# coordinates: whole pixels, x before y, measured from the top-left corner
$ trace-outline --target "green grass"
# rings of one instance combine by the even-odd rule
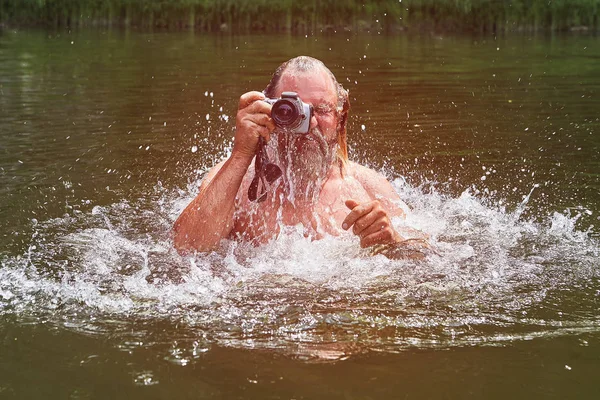
[[[85,26],[130,26],[145,29],[194,30],[214,32],[223,30],[235,32],[268,31],[289,31],[302,33],[322,31],[370,31],[391,32],[404,30],[429,31],[457,31],[491,33],[518,31],[583,29],[597,31],[600,27],[600,0],[369,0],[200,0],[0,0],[0,23],[9,26],[41,26],[72,29]]]

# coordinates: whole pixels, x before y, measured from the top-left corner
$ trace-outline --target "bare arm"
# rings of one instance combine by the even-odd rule
[[[200,192],[197,196],[185,209],[174,224],[174,245],[179,250],[193,250],[206,251],[215,248],[222,238],[227,237],[233,226],[234,203],[237,192],[246,171],[251,161],[241,157],[237,157],[232,154],[230,158],[210,171],[200,187]]]
[[[424,255],[421,250],[429,248],[423,233],[410,229],[411,236],[416,236],[415,239],[407,239],[397,232],[391,222],[391,218],[395,216],[405,217],[404,212],[400,206],[401,200],[387,179],[374,171],[356,164],[355,171],[356,177],[373,200],[369,202],[359,203],[351,198],[346,201],[346,206],[351,210],[343,222],[342,228],[346,230],[352,228],[352,232],[360,238],[360,243],[362,248],[385,245],[394,247],[384,247],[384,251],[378,250],[391,258],[423,258]],[[391,252],[388,250],[396,250]]]
[[[263,136],[267,141],[274,127],[273,123],[270,117],[270,105],[259,100],[265,97],[259,92],[249,92],[241,96],[236,121],[236,130],[233,149],[230,158],[212,169],[201,185],[199,194],[185,209],[174,224],[174,245],[180,251],[193,250],[208,251],[216,248],[221,240],[229,235],[233,227],[233,218],[235,210],[235,199],[244,177],[255,154],[259,136]]]

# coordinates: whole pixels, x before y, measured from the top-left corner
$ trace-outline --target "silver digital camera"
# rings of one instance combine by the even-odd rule
[[[272,105],[271,113],[271,117],[277,127],[291,133],[307,134],[309,130],[311,117],[313,113],[313,109],[311,105],[305,103],[301,100],[296,92],[283,92],[280,99],[276,99],[266,98],[264,101]]]

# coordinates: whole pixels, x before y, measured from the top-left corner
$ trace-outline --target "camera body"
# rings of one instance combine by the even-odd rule
[[[311,105],[305,103],[301,100],[296,92],[283,92],[280,98],[276,99],[266,98],[264,101],[272,105],[271,113],[271,117],[277,127],[282,129],[286,132],[292,133],[305,134],[309,132],[311,118],[313,113],[313,109]]]

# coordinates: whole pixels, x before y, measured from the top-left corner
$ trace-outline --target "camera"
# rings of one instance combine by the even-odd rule
[[[267,98],[264,101],[272,105],[271,113],[271,117],[277,127],[291,133],[307,134],[309,130],[313,109],[311,105],[305,103],[301,100],[296,92],[283,92],[280,99],[273,99]]]

